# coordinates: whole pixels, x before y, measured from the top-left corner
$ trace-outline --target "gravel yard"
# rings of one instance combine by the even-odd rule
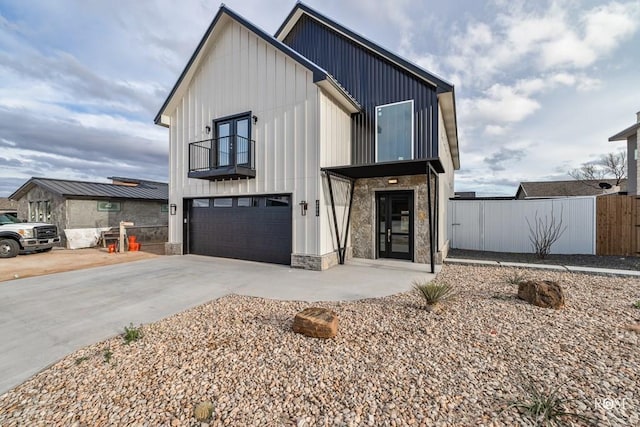
[[[640,334],[625,329],[626,325],[640,323],[640,310],[631,306],[640,299],[640,280],[543,271],[523,270],[528,278],[557,280],[565,288],[567,307],[558,311],[531,306],[516,298],[517,286],[505,281],[515,270],[506,268],[445,265],[437,280],[455,285],[459,296],[440,313],[426,313],[416,292],[353,302],[315,304],[230,296],[143,327],[144,338],[127,346],[117,337],[77,351],[0,398],[0,425],[172,425],[199,425],[192,416],[196,403],[211,400],[215,409],[210,425],[519,425],[523,422],[516,409],[508,408],[510,401],[526,401],[530,383],[547,390],[556,389],[569,410],[592,418],[597,425],[640,425]],[[340,318],[338,337],[328,340],[310,339],[290,331],[295,313],[313,304],[334,309]]]

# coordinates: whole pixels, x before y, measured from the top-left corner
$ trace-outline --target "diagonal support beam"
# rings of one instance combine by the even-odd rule
[[[348,205],[346,229],[344,233],[344,244],[342,241],[336,213],[332,179],[333,173],[326,171],[331,205],[338,251],[338,256],[339,264],[344,264],[346,253],[346,247],[348,239],[348,235],[350,226],[351,211],[353,199],[355,183],[355,180],[350,178],[339,176],[340,178],[348,180],[350,183],[349,189],[350,187],[349,203]]]

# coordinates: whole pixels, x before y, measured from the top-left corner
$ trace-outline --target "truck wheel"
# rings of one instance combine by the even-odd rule
[[[0,239],[0,258],[9,258],[17,256],[19,252],[20,248],[19,244],[15,240],[9,239]]]

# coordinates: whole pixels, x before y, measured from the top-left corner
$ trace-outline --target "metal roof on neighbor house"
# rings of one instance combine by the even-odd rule
[[[617,184],[615,179],[601,179],[599,180],[581,180],[534,182],[521,182],[516,194],[516,198],[520,198],[519,196],[523,196],[522,198],[545,198],[560,197],[583,196],[595,196],[605,194],[606,190],[602,189],[599,185],[601,183],[606,183],[613,187]],[[626,178],[620,181],[620,192],[626,192]]]
[[[133,200],[168,201],[168,184],[141,180],[140,184],[134,186],[130,185],[120,185],[114,184],[41,178],[31,178],[8,198],[15,200],[19,199],[25,195],[35,186],[39,186],[53,193],[66,198],[89,199],[128,199]]]

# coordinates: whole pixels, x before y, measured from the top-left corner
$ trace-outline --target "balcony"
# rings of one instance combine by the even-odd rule
[[[189,166],[188,177],[215,181],[219,180],[249,178],[255,178],[256,174],[255,167],[255,141],[249,139],[239,135],[232,135],[190,143],[189,148]]]

